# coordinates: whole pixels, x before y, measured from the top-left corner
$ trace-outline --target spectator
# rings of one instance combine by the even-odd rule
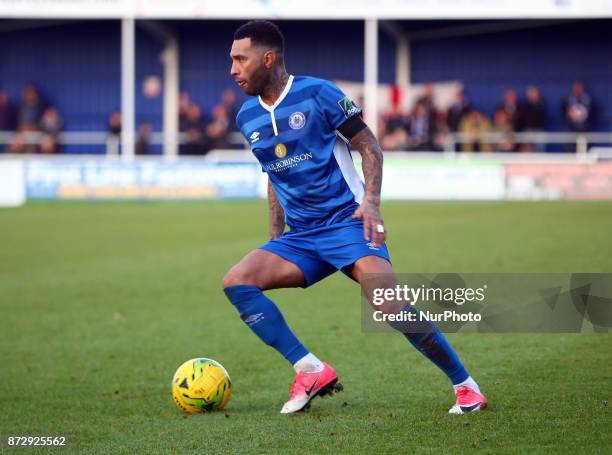
[[[63,125],[63,121],[55,107],[48,107],[44,112],[39,123],[39,129],[43,134],[43,141],[41,144],[41,153],[57,153],[59,150],[58,143],[60,131]]]
[[[122,117],[120,112],[114,111],[109,115],[107,129],[108,127],[109,137],[107,141],[107,153],[114,155],[118,155],[120,152],[120,146],[122,126]]]
[[[413,151],[431,151],[433,148],[433,141],[435,133],[435,119],[432,118],[432,114],[429,110],[428,105],[424,102],[419,102],[415,107],[408,124],[409,138],[409,149]]]
[[[9,131],[14,129],[13,117],[13,113],[10,105],[9,94],[5,91],[0,91],[0,131]]]
[[[423,92],[417,101],[415,105],[423,105],[425,108],[430,120],[433,121],[435,116],[436,110],[434,99],[433,84],[429,82],[425,82],[423,86]]]
[[[48,107],[44,112],[39,123],[39,129],[44,133],[51,136],[57,136],[59,133],[63,125],[63,120],[60,116],[56,108],[52,107]]]
[[[503,102],[496,108],[496,112],[500,110],[504,111],[507,116],[509,124],[511,125],[512,131],[516,131],[519,124],[519,114],[518,97],[517,92],[513,89],[508,89],[504,94]]]
[[[392,111],[388,115],[381,118],[379,124],[379,137],[381,137],[381,147],[385,150],[389,151],[406,150],[409,144],[409,138],[406,130],[407,126],[407,117],[399,110],[399,102],[392,102]]]
[[[539,89],[534,86],[528,86],[526,93],[526,98],[525,102],[521,103],[519,108],[520,130],[529,133],[540,133],[544,131],[545,125],[545,107],[542,101]],[[527,152],[535,150],[539,152],[545,152],[544,143],[531,144],[523,142],[521,150]]]
[[[381,144],[381,148],[386,151],[394,151],[407,150],[409,147],[409,143],[410,143],[408,134],[404,126],[397,125],[393,129],[386,132],[382,137]]]
[[[230,132],[230,122],[228,117],[228,113],[224,104],[218,104],[213,109],[212,114],[213,118],[206,128],[207,140],[209,148],[214,149],[226,149],[231,147],[228,141],[228,135]]]
[[[151,123],[146,122],[142,122],[139,126],[135,146],[135,155],[148,155],[150,152],[150,138],[152,131],[152,127]]]
[[[43,135],[40,145],[40,153],[47,154],[53,154],[59,152],[58,147],[57,140],[53,136],[49,135]]]
[[[408,120],[405,115],[403,115],[397,108],[387,116],[385,120],[385,132],[390,133],[394,131],[398,128],[406,129],[407,124]]]
[[[436,112],[435,119],[435,124],[433,140],[433,151],[441,151],[445,150],[448,144],[448,140],[450,132],[448,125],[447,113],[441,109]]]
[[[5,151],[7,153],[16,153],[14,154],[26,153],[26,145],[24,142],[23,137],[21,133],[16,133],[12,138],[10,143],[6,146]]]
[[[464,116],[459,125],[459,132],[467,136],[462,142],[461,151],[470,151],[487,152],[491,151],[491,144],[485,141],[483,136],[491,131],[491,125],[486,115],[474,109],[472,109],[468,114]]]
[[[179,130],[184,131],[185,129],[183,125],[186,121],[189,110],[192,104],[189,94],[186,92],[181,92],[179,96]]]
[[[22,91],[22,99],[18,113],[18,131],[36,131],[44,109],[44,104],[35,86],[31,84],[27,84]]]
[[[239,108],[237,105],[237,96],[235,91],[231,89],[225,89],[222,95],[222,104],[225,109],[226,113],[229,123],[229,131],[233,132],[238,130],[235,120],[239,110]]]
[[[513,138],[513,127],[510,122],[510,118],[505,110],[500,109],[495,112],[493,120],[493,132],[499,134],[500,138],[495,145],[495,150],[503,152],[512,152],[516,150]]]
[[[571,94],[564,100],[563,107],[564,113],[570,130],[576,132],[587,132],[591,127],[593,112],[593,103],[591,97],[586,93],[584,85],[581,81],[574,81]]]
[[[456,90],[453,96],[453,101],[448,110],[446,115],[448,128],[450,131],[454,133],[458,131],[460,123],[463,118],[471,109],[470,103],[465,95],[463,88]]]
[[[205,155],[209,150],[204,133],[204,123],[203,121],[200,107],[192,103],[187,110],[185,118],[183,122],[181,131],[184,132],[186,137],[185,142],[180,148],[180,154],[187,155]]]
[[[118,139],[120,138],[122,127],[122,122],[121,113],[117,111],[113,111],[109,116],[108,121],[108,130],[110,134]]]

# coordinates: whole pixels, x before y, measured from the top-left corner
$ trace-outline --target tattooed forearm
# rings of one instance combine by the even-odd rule
[[[380,195],[382,180],[382,173],[383,155],[377,140],[372,132],[369,128],[365,128],[354,136],[350,142],[351,148],[358,151],[362,157],[362,167],[364,175],[366,188],[365,200],[376,205],[380,204]]]
[[[275,239],[281,236],[285,229],[284,212],[278,201],[274,190],[270,181],[268,179],[268,195],[269,217],[269,224],[270,238]]]

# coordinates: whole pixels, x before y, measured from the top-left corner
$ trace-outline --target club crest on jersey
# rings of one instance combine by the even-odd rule
[[[275,155],[279,158],[283,158],[285,157],[287,153],[287,149],[285,145],[281,143],[280,143],[275,146],[274,151]]]
[[[295,112],[290,115],[289,120],[289,125],[291,129],[297,130],[303,128],[306,122],[306,118],[304,114],[301,112]]]

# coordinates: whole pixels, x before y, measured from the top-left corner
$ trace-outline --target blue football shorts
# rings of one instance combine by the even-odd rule
[[[334,273],[339,269],[348,275],[348,268],[361,258],[367,256],[379,256],[390,262],[390,257],[385,244],[375,247],[364,238],[362,221],[357,220],[293,233],[289,231],[277,239],[270,241],[258,248],[273,253],[297,265],[305,276],[305,283],[302,287],[306,288]]]

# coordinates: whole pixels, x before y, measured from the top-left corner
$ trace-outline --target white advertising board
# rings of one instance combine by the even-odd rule
[[[24,165],[22,161],[14,160],[0,160],[0,207],[10,207],[19,206],[25,203],[26,197],[24,178]]]
[[[382,195],[383,199],[416,200],[503,200],[505,195],[505,186],[504,169],[502,163],[473,161],[467,162],[434,159],[428,160],[395,159],[387,155],[385,159]]]

